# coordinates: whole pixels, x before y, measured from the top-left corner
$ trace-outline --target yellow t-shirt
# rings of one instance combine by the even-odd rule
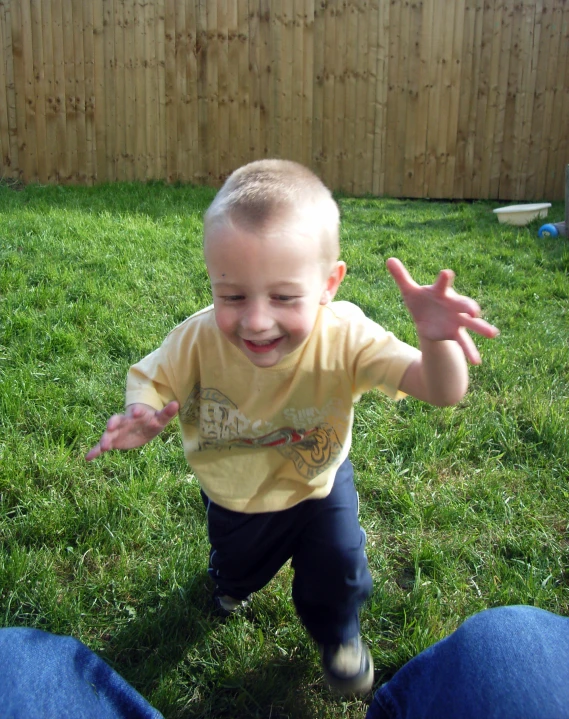
[[[365,390],[377,387],[394,399],[404,396],[397,390],[405,370],[420,354],[418,350],[400,341],[366,316],[359,308],[348,302],[333,302],[320,308],[313,331],[304,343],[274,367],[258,368],[218,330],[212,306],[191,316],[170,332],[161,347],[130,368],[127,382],[126,405],[141,401],[159,410],[173,399],[180,403],[180,422],[185,455],[204,491],[212,501],[230,510],[250,513],[283,510],[307,499],[326,497],[331,490],[336,471],[349,453],[353,420],[353,404]]]

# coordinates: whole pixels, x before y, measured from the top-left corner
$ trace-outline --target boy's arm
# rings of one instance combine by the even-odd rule
[[[499,333],[498,329],[479,318],[480,308],[474,300],[457,294],[452,288],[454,273],[450,270],[441,271],[435,283],[429,286],[420,286],[414,282],[402,263],[393,257],[387,261],[387,266],[399,288],[416,325],[422,356],[411,364],[404,375],[399,388],[403,392],[438,406],[452,405],[460,401],[466,392],[468,385],[468,375],[467,360],[478,365],[481,359],[477,349],[467,332],[469,330],[491,339]]]
[[[104,453],[113,449],[126,450],[142,446],[156,437],[177,414],[179,407],[177,401],[172,401],[161,410],[157,410],[148,405],[137,403],[127,406],[124,415],[114,415],[108,420],[106,429],[98,443],[88,452],[85,458],[89,462]]]

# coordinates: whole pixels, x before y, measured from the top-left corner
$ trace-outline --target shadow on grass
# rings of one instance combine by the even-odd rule
[[[157,609],[149,606],[114,635],[105,637],[107,645],[99,654],[106,661],[169,719],[180,717],[232,717],[241,716],[277,719],[293,716],[297,719],[314,719],[315,693],[322,694],[323,703],[328,692],[320,686],[307,686],[306,679],[315,669],[312,653],[307,652],[291,657],[271,656],[271,647],[265,651],[266,659],[255,660],[255,667],[234,657],[229,637],[225,647],[224,635],[226,622],[234,622],[236,633],[240,630],[239,617],[225,619],[217,615],[211,600],[211,587],[207,571],[196,575],[190,586],[171,592],[169,596],[161,597]],[[258,624],[254,614],[243,618],[243,622]]]
[[[106,636],[107,647],[100,655],[130,681],[147,684],[177,664],[191,646],[201,642],[219,620],[213,615],[209,604],[210,592],[208,588],[209,579],[205,570],[194,577],[190,586],[173,591],[167,596],[156,596],[156,606],[152,606],[152,599],[139,612],[137,618],[131,620],[115,634]]]

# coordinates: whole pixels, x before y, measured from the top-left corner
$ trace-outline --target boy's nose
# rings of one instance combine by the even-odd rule
[[[243,328],[252,332],[258,333],[272,329],[274,323],[269,310],[263,303],[258,302],[256,303],[251,303],[244,315],[242,321]]]

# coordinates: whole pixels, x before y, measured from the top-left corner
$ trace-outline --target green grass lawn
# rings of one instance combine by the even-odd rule
[[[121,410],[127,366],[155,348],[174,325],[211,301],[201,250],[201,217],[215,192],[204,188],[119,184],[93,188],[0,186],[0,625],[30,626],[76,636],[108,660],[169,719],[179,717],[363,718],[366,702],[337,700],[323,687],[316,650],[297,620],[290,599],[290,570],[286,567],[253,601],[245,615],[224,621],[212,613],[206,567],[208,544],[199,488],[184,460],[175,422],[154,442],[130,453],[111,453],[88,465],[82,457],[100,435],[109,415]],[[480,302],[485,318],[502,329],[497,340],[477,340],[484,364],[471,370],[471,389],[459,407],[435,409],[410,398],[395,404],[377,392],[366,395],[357,406],[352,459],[356,469],[375,591],[362,614],[362,630],[373,651],[378,685],[418,652],[457,627],[463,618],[485,607],[522,602],[569,615],[569,279],[569,240],[537,238],[538,221],[523,229],[499,225],[491,210],[497,203],[453,203],[341,197],[343,254],[350,270],[340,294],[407,341],[415,343],[414,328],[384,263],[389,256],[399,256],[419,283],[432,283],[439,268],[450,267],[457,272],[456,289]],[[562,220],[561,203],[551,208],[548,220]]]

